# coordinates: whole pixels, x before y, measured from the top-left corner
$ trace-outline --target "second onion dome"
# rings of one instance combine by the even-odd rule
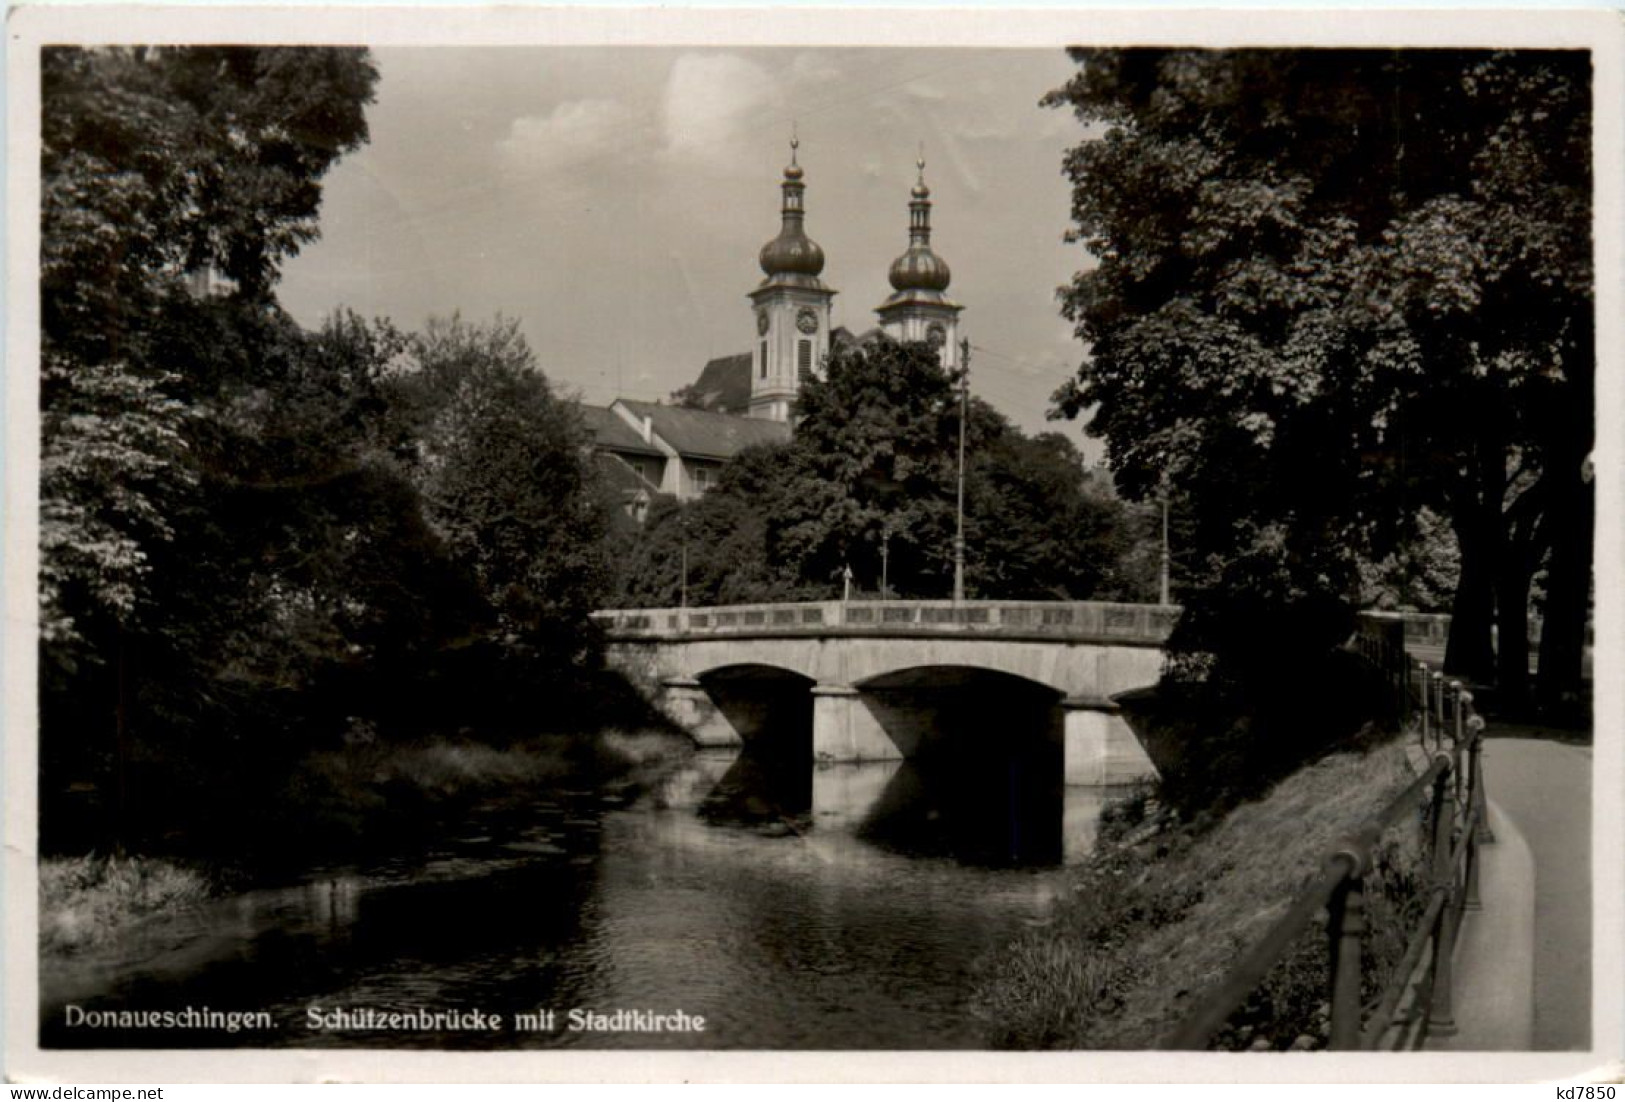
[[[919,177],[911,192],[910,211],[910,241],[907,251],[893,262],[889,271],[889,281],[897,292],[919,291],[941,293],[950,285],[951,274],[948,264],[932,251],[930,243],[930,191],[923,178],[924,160],[922,156],[917,162]]]

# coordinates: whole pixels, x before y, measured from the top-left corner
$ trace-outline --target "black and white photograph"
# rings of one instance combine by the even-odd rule
[[[10,44],[12,268],[7,379],[6,849],[8,1062],[31,1081],[193,1080],[235,1058],[272,1080],[443,1076],[456,1059],[505,1053],[502,1076],[557,1078],[599,1053],[597,1078],[675,1079],[684,1057],[825,1054],[770,1077],[965,1076],[924,1053],[955,1049],[987,1073],[1059,1052],[1044,1077],[1167,1077],[1171,1061],[1247,1057],[1224,1074],[1324,1078],[1351,1059],[1368,1076],[1551,1079],[1620,1069],[1619,686],[1598,672],[1619,647],[1619,26],[1604,18],[1476,24],[1464,13],[1341,40],[1324,24],[1230,13],[1179,32],[1166,21],[934,12],[545,15],[472,10],[308,22],[287,11],[206,27],[31,12]]]

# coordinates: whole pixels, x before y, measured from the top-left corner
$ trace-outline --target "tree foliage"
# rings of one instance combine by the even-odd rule
[[[576,650],[584,637],[588,613],[602,605],[607,577],[605,513],[592,491],[586,432],[572,404],[555,395],[513,319],[475,326],[456,318],[432,321],[413,342],[407,368],[391,380],[392,397],[400,411],[406,467],[423,500],[425,517],[453,562],[475,579],[502,644],[538,648],[542,654]]]
[[[1098,261],[1062,290],[1063,308],[1090,355],[1055,400],[1059,414],[1090,413],[1124,491],[1140,499],[1174,486],[1192,505],[1195,538],[1208,559],[1200,591],[1279,606],[1323,596],[1354,597],[1361,563],[1388,557],[1412,540],[1424,505],[1449,518],[1461,550],[1452,664],[1485,675],[1491,609],[1499,598],[1504,637],[1519,637],[1529,575],[1560,534],[1555,520],[1560,487],[1574,487],[1591,440],[1589,67],[1583,52],[1075,50],[1080,73],[1047,98],[1102,132],[1069,152],[1064,169],[1074,185],[1074,235]],[[1203,648],[1197,609],[1185,627],[1192,648]],[[1524,660],[1502,661],[1503,679]]]
[[[338,157],[363,142],[376,71],[363,49],[47,49],[43,58],[41,621],[42,836],[49,848],[150,844],[185,835],[204,850],[231,851],[251,833],[237,807],[274,808],[299,759],[342,740],[471,730],[491,737],[569,721],[573,705],[549,687],[592,664],[586,614],[603,596],[603,513],[586,479],[585,440],[570,403],[556,398],[513,324],[435,323],[418,336],[341,312],[310,333],[283,314],[273,295],[279,264],[316,235],[322,176]]]
[[[338,158],[367,141],[364,106],[372,100],[377,73],[364,49],[210,46],[111,48],[51,47],[42,53],[42,298],[45,332],[85,353],[115,350],[128,327],[138,325],[156,298],[173,291],[186,274],[211,269],[249,298],[265,298],[275,281],[278,265],[316,237],[321,178]]]
[[[314,236],[320,178],[336,158],[366,139],[364,109],[377,76],[365,51],[219,47],[99,49],[52,47],[42,51],[41,254],[42,547],[44,566],[41,613],[46,644],[74,646],[87,656],[82,628],[93,621],[126,626],[144,603],[154,547],[174,534],[169,519],[197,479],[188,459],[188,404],[212,393],[218,379],[191,377],[177,365],[171,321],[187,306],[186,275],[210,269],[234,282],[241,297],[264,299],[280,261]]]
[[[933,347],[880,340],[838,349],[799,392],[796,432],[790,444],[748,451],[725,466],[715,487],[697,502],[656,507],[643,532],[629,539],[619,583],[620,600],[637,605],[672,605],[683,596],[693,605],[839,597],[850,568],[854,593],[946,599],[953,587],[960,394],[955,376],[944,372]],[[966,589],[971,598],[1147,598],[1142,576],[1124,568],[1140,531],[1120,501],[1091,479],[1076,448],[1055,433],[1030,440],[983,401],[967,402]]]

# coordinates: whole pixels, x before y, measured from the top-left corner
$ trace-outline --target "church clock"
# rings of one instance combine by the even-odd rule
[[[769,315],[766,310],[757,311],[756,320],[758,334],[764,336],[767,334],[770,327],[770,320]]]
[[[818,319],[816,314],[811,308],[801,308],[796,317],[796,324],[799,331],[805,334],[811,334],[816,332],[818,328]]]

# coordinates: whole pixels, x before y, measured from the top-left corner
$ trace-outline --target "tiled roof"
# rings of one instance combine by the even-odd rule
[[[784,422],[621,399],[618,403],[638,416],[652,420],[653,432],[683,455],[717,459],[729,459],[748,447],[789,441],[791,433],[790,426]]]
[[[664,455],[657,446],[647,442],[619,415],[609,408],[583,404],[579,407],[586,427],[592,435],[595,446],[603,450],[633,453],[659,457]]]
[[[602,452],[595,456],[595,463],[601,475],[611,488],[629,494],[642,490],[652,495],[660,492],[659,487],[650,482],[617,454]]]
[[[748,352],[735,355],[715,358],[706,363],[701,374],[692,386],[691,391],[703,409],[717,412],[743,414],[748,410],[751,386],[750,374],[752,357]]]

